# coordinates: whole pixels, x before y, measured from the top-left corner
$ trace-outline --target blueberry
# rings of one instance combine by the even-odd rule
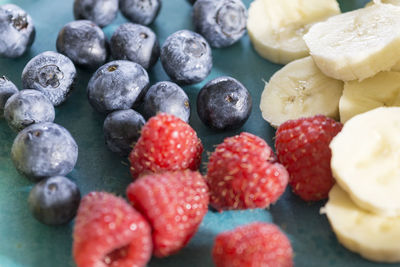
[[[241,38],[244,34],[246,29],[247,13],[246,7],[244,5],[241,0],[197,0],[193,7],[193,19],[196,30],[198,32],[208,41],[211,46],[217,48],[230,46]]]
[[[189,99],[183,89],[176,84],[171,82],[166,81],[162,81],[157,83],[150,87],[144,98],[144,112],[147,118],[155,115],[160,112],[168,113],[176,116],[182,119],[183,121],[188,122],[190,115],[190,110]]]
[[[197,98],[197,112],[203,123],[212,128],[219,130],[229,130],[239,128],[243,125],[250,116],[252,105],[252,99],[249,92],[240,82],[233,78],[225,76],[214,79],[207,83],[200,91]]]
[[[35,38],[35,28],[32,19],[24,10],[17,6],[13,4],[6,4],[1,6],[0,7],[0,57],[4,57],[15,58],[23,55],[32,44]]]
[[[96,69],[105,63],[107,58],[107,41],[104,32],[94,23],[88,20],[77,20],[66,24],[59,32],[56,43],[57,51],[65,55],[69,58],[76,64],[85,68],[89,68]]]
[[[121,156],[127,156],[131,151],[133,147],[133,143],[137,141],[140,136],[140,131],[145,122],[144,118],[137,112],[131,109],[121,110],[110,113],[105,119],[103,128],[105,140],[106,144],[111,151],[120,155]]]
[[[78,154],[78,147],[75,141],[69,132],[63,127],[54,123],[46,122],[42,123],[33,124],[27,127],[20,132],[15,139],[12,146],[11,156],[15,166],[20,173],[35,181],[45,178],[59,175],[64,176],[73,170],[77,160]]]
[[[138,64],[130,61],[122,60],[117,60],[108,63],[99,68],[93,75],[89,81],[87,91],[88,99],[93,108],[102,113],[108,113],[116,110],[129,109],[138,104],[148,88],[149,84],[149,78],[145,69]]]
[[[4,110],[4,116],[9,125],[13,130],[17,132],[32,124],[36,123],[47,122],[53,122],[55,118],[55,112],[54,107],[47,97],[40,92],[36,90],[25,89],[18,92],[11,96],[6,103]]]
[[[181,30],[170,35],[166,40],[161,49],[161,53],[160,58],[164,69],[172,80],[180,84],[192,84],[200,82],[206,78],[210,72],[212,67],[212,59],[211,48],[205,39],[200,35],[191,31],[185,30]]]
[[[34,186],[30,192],[28,199],[29,208],[35,218],[42,223],[50,225],[58,225],[67,223],[75,217],[80,201],[81,197],[79,189],[76,184],[65,177],[61,176],[54,176],[41,181]]]
[[[148,25],[152,23],[156,18],[161,8],[161,0],[120,0],[119,5],[121,12],[126,18],[132,22],[137,23],[144,25]]]
[[[118,10],[118,0],[75,0],[74,3],[73,10],[74,16],[76,20],[88,20],[92,21],[101,27],[105,27],[109,24],[116,18]]]
[[[197,0],[188,0],[189,3],[193,5],[196,1]]]
[[[110,47],[113,58],[118,59],[129,60],[138,63],[146,69],[151,68],[156,62],[160,54],[159,44],[155,33],[148,27],[137,24],[130,23],[126,23],[119,26],[112,36],[110,42]]]
[[[22,83],[24,88],[34,89],[42,92],[55,106],[59,105],[65,101],[73,85],[76,75],[76,70],[72,61],[67,57],[61,54],[51,51],[46,51],[36,56],[29,61],[23,70],[22,75]]]
[[[13,83],[5,76],[1,76],[0,79],[0,118],[3,117],[4,112],[4,108],[7,101],[12,95],[18,92],[18,90],[14,83]]]

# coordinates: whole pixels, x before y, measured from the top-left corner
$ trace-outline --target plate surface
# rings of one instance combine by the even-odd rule
[[[226,137],[247,131],[262,137],[272,146],[274,131],[262,118],[258,106],[264,83],[282,66],[273,64],[259,57],[253,49],[247,35],[230,48],[213,50],[214,66],[212,72],[203,83],[184,88],[191,100],[192,115],[190,123],[202,140],[206,151],[210,152]],[[215,235],[222,231],[255,221],[273,222],[279,225],[291,239],[295,254],[295,266],[349,266],[383,266],[383,264],[369,262],[343,248],[337,241],[325,216],[318,214],[323,202],[309,204],[302,201],[287,191],[281,199],[268,210],[238,211],[218,213],[208,212],[198,232],[187,247],[178,254],[165,259],[152,259],[148,266],[153,267],[165,266],[170,267],[198,267],[213,266],[210,253]],[[27,199],[32,183],[17,173],[12,164],[10,157],[10,150],[15,134],[8,127],[4,120],[0,120],[0,266],[9,267],[31,266],[40,267],[53,267],[74,266],[71,254],[73,224],[57,227],[50,227],[41,224],[34,219],[28,210]],[[86,99],[86,86],[91,74],[89,71],[79,70],[79,79],[75,90],[66,103],[56,109],[56,122],[67,128],[75,138],[79,146],[79,158],[75,169],[67,176],[79,184],[82,194],[95,190],[102,190],[124,195],[125,187],[132,181],[129,174],[127,159],[118,157],[108,151],[104,143],[102,129],[104,117],[93,110]],[[202,124],[196,113],[195,104],[197,93],[205,82],[222,75],[229,75],[241,81],[249,90],[253,98],[253,111],[247,123],[240,130],[225,132],[212,131]],[[62,26],[73,19],[72,8],[72,0],[55,1],[51,0],[22,0],[8,1],[0,0],[0,4],[14,3],[22,7],[33,17],[37,31],[36,40],[28,53],[19,59],[0,59],[0,75],[6,75],[21,89],[20,75],[25,64],[34,56],[46,50],[55,50],[56,35]],[[158,35],[161,44],[172,33],[181,29],[194,29],[191,20],[191,7],[186,0],[164,0],[160,15],[151,27]],[[340,0],[342,12],[364,6],[366,0]],[[168,79],[159,62],[149,74],[153,83]],[[109,38],[118,25],[126,21],[120,14],[115,22],[104,29]],[[251,0],[244,0],[247,7]],[[205,152],[202,161],[207,161]]]

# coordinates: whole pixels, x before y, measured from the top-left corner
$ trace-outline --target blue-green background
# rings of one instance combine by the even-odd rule
[[[192,115],[190,123],[202,140],[206,151],[211,152],[225,137],[234,135],[242,131],[247,131],[262,137],[272,146],[274,131],[262,118],[258,107],[265,80],[281,67],[264,60],[255,53],[246,34],[241,41],[226,49],[213,49],[214,66],[212,72],[203,83],[184,88],[191,100]],[[384,264],[371,263],[348,251],[339,244],[331,230],[326,217],[319,214],[320,207],[325,203],[305,203],[287,191],[280,200],[268,210],[238,211],[218,213],[208,212],[198,232],[189,245],[176,255],[163,259],[154,259],[149,263],[150,267],[166,266],[171,267],[194,267],[213,266],[210,252],[215,235],[220,232],[237,226],[255,221],[263,221],[277,223],[291,239],[295,254],[295,265],[308,267],[315,266],[383,266]],[[9,129],[4,120],[0,120],[0,267],[31,266],[42,267],[74,266],[71,255],[73,223],[63,226],[53,227],[40,224],[30,215],[26,200],[32,183],[17,173],[10,159],[10,150],[15,134]],[[104,144],[102,129],[104,116],[95,112],[87,102],[85,91],[91,72],[79,69],[79,79],[75,90],[66,103],[56,109],[56,122],[67,128],[75,138],[79,146],[79,157],[75,170],[67,176],[78,184],[83,195],[94,190],[103,190],[123,195],[126,187],[131,181],[128,169],[128,161],[109,152]],[[202,124],[196,113],[195,101],[198,92],[204,83],[220,75],[230,75],[241,81],[249,90],[253,98],[253,111],[247,123],[239,130],[227,132],[219,132],[211,131]],[[30,58],[46,50],[55,50],[56,35],[62,26],[73,19],[72,8],[72,0],[20,0],[10,1],[0,0],[0,4],[13,3],[23,7],[33,18],[37,32],[36,39],[30,51],[19,59],[0,59],[0,75],[7,75],[19,88],[21,85],[20,76],[23,68]],[[172,33],[181,29],[194,29],[191,20],[191,7],[186,0],[164,0],[160,15],[151,27],[158,35],[161,43]],[[153,83],[169,79],[158,62],[154,69],[149,73]],[[366,0],[339,0],[343,12],[363,6]],[[109,38],[118,25],[126,21],[120,14],[114,23],[104,29]],[[207,161],[207,153],[203,154],[203,162]],[[244,0],[247,7],[251,0]]]

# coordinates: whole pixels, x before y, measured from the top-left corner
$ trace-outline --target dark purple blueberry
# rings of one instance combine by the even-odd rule
[[[244,34],[246,30],[247,11],[245,6],[241,0],[197,0],[193,7],[193,21],[197,32],[199,32],[209,43],[213,47],[217,48],[230,46],[241,38]]]
[[[196,1],[197,0],[188,0],[189,3],[193,5]]]
[[[32,180],[36,181],[53,176],[64,176],[73,170],[78,157],[78,147],[74,139],[68,131],[63,127],[54,123],[46,122],[33,124],[20,131],[14,141],[12,146],[11,155],[14,165],[19,172]]]
[[[176,83],[185,85],[198,83],[205,79],[211,71],[212,65],[212,59],[211,48],[205,39],[200,35],[194,32],[186,30],[182,30],[171,34],[162,45],[160,58],[164,69],[171,79]]]
[[[113,34],[110,41],[110,47],[112,55],[114,59],[130,60],[139,64],[146,69],[151,68],[158,60],[160,53],[160,47],[155,33],[148,27],[137,24],[130,23],[126,23],[119,26]]]
[[[144,25],[148,25],[152,23],[156,18],[161,8],[161,0],[120,0],[119,5],[121,12],[126,18],[132,22]]]
[[[55,112],[54,107],[47,97],[43,95],[40,91],[27,89],[26,90],[22,90],[16,93],[9,98],[4,108],[4,116],[10,128],[17,132],[32,124],[36,123],[47,122],[53,122],[55,118]]]
[[[0,118],[2,118],[4,114],[4,108],[7,101],[12,95],[18,92],[18,88],[16,87],[14,83],[13,83],[5,76],[1,76],[0,79]]]
[[[138,104],[143,96],[146,92],[149,86],[149,78],[145,69],[137,63],[125,60],[117,60],[108,63],[99,68],[93,75],[89,81],[87,91],[88,99],[93,108],[102,113],[108,113],[117,110],[129,109]]]
[[[104,122],[103,128],[105,140],[106,144],[111,151],[120,155],[121,156],[128,156],[132,149],[134,144],[140,136],[140,131],[142,127],[145,123],[145,119],[137,112],[131,109],[121,110],[110,113],[106,118]]]
[[[157,83],[150,87],[144,98],[144,111],[146,118],[150,118],[160,112],[168,113],[180,118],[184,121],[188,123],[190,116],[190,110],[189,99],[187,95],[181,87],[174,83],[166,81],[162,81]]]
[[[197,98],[197,113],[204,124],[214,129],[221,130],[229,130],[239,128],[246,122],[250,115],[252,107],[252,99],[249,92],[240,82],[233,78],[225,76],[214,79],[207,83],[200,91]]]
[[[16,58],[24,54],[31,45],[32,45],[35,38],[35,28],[31,17],[22,9],[16,5],[12,4],[6,4],[1,6],[0,7],[0,57]]]
[[[57,38],[56,45],[57,51],[63,54],[72,60],[75,64],[85,68],[96,69],[105,63],[107,58],[107,41],[104,33],[94,22],[87,20],[78,20],[67,23],[60,31]]]
[[[75,216],[80,203],[81,196],[80,191],[76,184],[67,178],[62,176],[54,176],[41,181],[34,186],[30,192],[28,199],[29,208],[35,218],[42,223],[49,225],[58,225],[67,223],[72,220]]]
[[[42,92],[52,103],[55,106],[59,105],[66,100],[72,87],[76,77],[76,70],[72,61],[67,57],[59,53],[51,51],[46,51],[36,56],[29,61],[23,70],[22,75],[22,82],[23,88],[35,89]]]
[[[73,10],[74,16],[76,20],[89,20],[94,22],[100,27],[104,27],[108,25],[116,18],[118,11],[118,0],[75,0],[74,3]]]

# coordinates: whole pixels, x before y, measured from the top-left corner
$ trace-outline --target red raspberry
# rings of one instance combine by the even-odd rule
[[[289,267],[293,266],[293,252],[290,242],[283,232],[282,233],[278,227],[272,224],[258,222],[239,227],[231,231],[228,231],[217,235],[212,252],[214,262],[217,267]]]
[[[287,169],[290,175],[289,184],[292,188],[293,192],[301,197],[304,201],[317,201],[328,197],[328,193],[335,182],[332,176],[330,165],[331,153],[329,146],[332,139],[342,128],[342,124],[337,122],[332,119],[322,115],[317,116],[288,121],[282,124],[276,132],[276,138],[275,142],[276,152],[279,160]]]
[[[207,186],[203,178],[200,173],[186,170],[185,171],[169,172],[145,175],[128,186],[127,191],[127,196],[134,206],[147,218],[151,225],[153,230],[152,236],[154,247],[154,255],[158,257],[164,257],[169,255],[175,253],[186,245],[197,230],[199,225],[207,211],[209,199]]]
[[[130,155],[130,160],[131,166],[130,170],[133,178],[137,178],[138,176],[149,172],[170,171],[182,170],[186,169],[197,170],[200,164],[203,147],[200,140],[191,126],[175,116],[163,113],[161,113],[156,116],[151,118],[143,127],[141,131],[141,135]]]
[[[95,267],[118,266],[133,266],[138,267],[145,266],[150,259],[152,250],[151,229],[149,225],[142,215],[136,211],[123,199],[108,193],[102,192],[92,192],[83,198],[80,204],[75,223],[73,235],[73,256],[78,267]]]
[[[288,173],[282,165],[278,164],[272,150],[264,140],[256,136],[249,133],[241,133],[241,134],[230,138],[226,138],[222,144],[218,145],[215,151],[210,156],[206,178],[211,193],[210,202],[213,207],[219,210],[224,209],[241,209],[264,208],[275,202],[285,190],[288,180]]]

